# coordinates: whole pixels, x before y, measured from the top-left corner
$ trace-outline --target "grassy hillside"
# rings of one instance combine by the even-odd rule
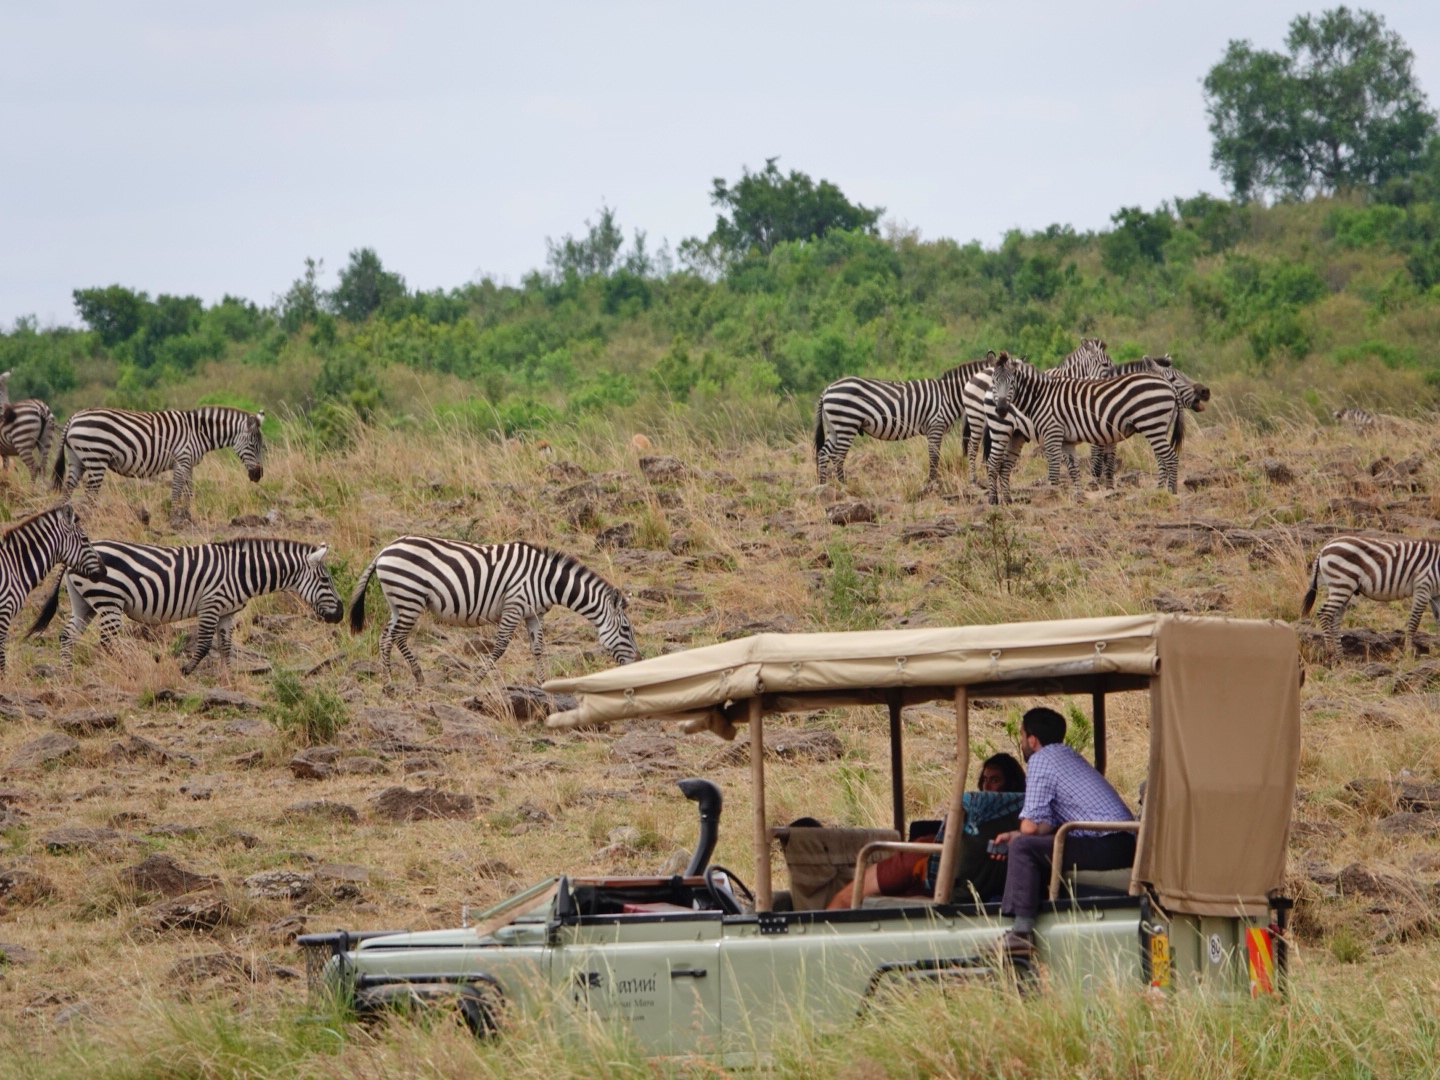
[[[636,758],[623,737],[653,728],[555,734],[507,713],[498,688],[532,680],[529,652],[517,643],[493,674],[478,661],[485,634],[423,625],[415,644],[428,684],[385,691],[377,669],[378,593],[362,636],[316,622],[290,597],[258,601],[236,625],[240,660],[229,676],[210,663],[187,681],[177,672],[184,627],[132,633],[113,656],[87,634],[74,680],[59,670],[55,639],[10,644],[12,666],[0,707],[0,871],[35,875],[0,901],[0,941],[26,950],[0,976],[0,1076],[356,1076],[420,1069],[430,1075],[650,1075],[653,1069],[608,1031],[565,1045],[542,1015],[518,1018],[517,1038],[479,1049],[458,1032],[397,1022],[369,1029],[308,1022],[291,939],[300,928],[454,925],[471,908],[549,873],[648,872],[694,841],[693,807],[674,791],[675,777],[704,773],[723,785],[728,805],[717,860],[742,869],[748,862],[748,768],[712,736],[675,739]],[[1015,508],[995,513],[958,488],[922,497],[923,448],[862,441],[852,459],[851,492],[876,508],[878,522],[837,528],[825,516],[834,492],[813,492],[807,441],[777,436],[772,414],[740,407],[708,421],[729,433],[719,441],[681,414],[641,430],[689,468],[681,479],[648,483],[628,445],[634,427],[595,419],[551,433],[549,449],[425,426],[357,428],[344,448],[319,451],[307,429],[282,430],[258,486],[225,454],[198,469],[195,532],[163,532],[165,483],[109,480],[88,523],[93,535],[182,542],[252,530],[329,540],[342,594],[380,544],[409,529],[489,541],[521,537],[570,550],[630,590],[637,634],[646,655],[765,628],[867,628],[1176,609],[1295,619],[1321,523],[1434,535],[1440,524],[1433,488],[1436,441],[1425,424],[1398,421],[1362,435],[1304,418],[1264,425],[1210,416],[1186,450],[1179,498],[1155,492],[1147,452],[1126,446],[1122,487],[1077,504],[1040,487],[1040,463],[1026,457]],[[989,993],[899,1000],[876,1022],[843,1033],[801,1032],[778,1072],[787,1076],[1094,1075],[1422,1075],[1431,1066],[1438,1006],[1434,834],[1395,828],[1395,792],[1350,780],[1440,780],[1434,662],[1392,655],[1393,633],[1330,670],[1311,663],[1304,691],[1305,743],[1288,887],[1300,900],[1293,998],[1239,1009],[1185,997],[1153,1005],[1126,989],[1022,1001]],[[770,793],[776,822],[811,813],[830,823],[871,823],[889,816],[883,716],[818,712],[788,723],[834,734],[842,756],[775,762]],[[941,709],[906,710],[911,813],[928,815],[947,800],[950,720]],[[162,928],[163,894],[127,871],[157,852],[214,881],[186,884],[210,905],[214,926]],[[1146,705],[1120,697],[1111,702],[1111,776],[1131,800],[1146,767]],[[387,820],[370,800],[395,783],[476,797],[469,816],[407,823]],[[556,675],[606,664],[590,627],[560,611],[546,621]],[[14,765],[20,750],[88,707],[115,715],[49,764]],[[1021,702],[975,711],[974,755],[1012,748]],[[340,746],[347,767],[329,779],[301,779],[288,764],[311,741]],[[245,880],[273,869],[308,875],[295,900],[253,898]],[[66,825],[113,830],[90,846],[52,853],[45,838]],[[0,482],[16,514],[49,501],[12,469]],[[1397,631],[1404,608],[1359,604],[1348,622]],[[1421,453],[1419,473],[1369,468]],[[234,690],[255,704],[204,700],[214,688]],[[658,1071],[686,1076],[715,1070],[679,1062]],[[1073,714],[1083,743],[1088,701]]]

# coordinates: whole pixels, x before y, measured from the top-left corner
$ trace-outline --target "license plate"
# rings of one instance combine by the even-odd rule
[[[1151,986],[1155,988],[1165,988],[1171,985],[1171,964],[1170,941],[1168,934],[1158,933],[1150,937],[1150,960]]]

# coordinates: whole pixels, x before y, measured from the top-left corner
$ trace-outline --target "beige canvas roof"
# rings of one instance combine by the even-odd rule
[[[551,727],[572,727],[640,718],[691,721],[692,730],[707,728],[731,738],[739,710],[725,707],[765,695],[767,712],[801,711],[817,707],[883,701],[888,689],[949,691],[957,686],[986,685],[988,694],[1047,692],[1032,684],[1108,673],[1147,677],[1156,671],[1157,633],[1164,616],[1144,615],[995,625],[887,631],[786,634],[769,633],[665,655],[581,677],[548,681],[544,689],[578,695],[578,707],[549,717]],[[882,691],[881,697],[864,698],[851,691]],[[923,693],[915,693],[908,700],[923,700]]]

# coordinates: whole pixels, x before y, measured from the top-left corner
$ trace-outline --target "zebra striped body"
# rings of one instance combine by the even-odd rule
[[[45,630],[55,613],[62,582],[68,589],[72,615],[60,638],[62,657],[67,665],[73,664],[73,644],[95,616],[101,620],[102,645],[110,647],[120,632],[122,614],[144,624],[157,625],[198,617],[198,630],[181,672],[190,675],[218,640],[220,656],[227,666],[232,652],[234,616],[254,597],[278,591],[297,592],[325,622],[339,623],[344,605],[323,562],[329,548],[299,541],[264,538],[242,538],[211,544],[171,547],[103,541],[93,545],[106,569],[104,581],[85,581],[70,572],[59,580],[27,637]]]
[[[1108,370],[1100,369],[1100,373],[1086,378],[1116,378],[1128,375],[1146,373],[1159,375],[1171,383],[1181,409],[1203,412],[1211,395],[1209,388],[1190,379],[1174,367],[1171,357],[1167,354],[1158,358],[1143,357],[1139,360],[1116,365],[1110,364]],[[1113,487],[1116,469],[1116,448],[1112,445],[1094,447],[1090,455],[1090,470],[1092,477],[1107,487]]]
[[[422,612],[429,611],[441,624],[467,626],[498,624],[498,635],[490,654],[491,663],[498,662],[523,620],[529,632],[537,670],[544,681],[544,645],[541,618],[554,605],[570,608],[590,621],[597,629],[602,644],[621,665],[638,660],[638,650],[622,592],[569,555],[521,542],[482,546],[435,537],[404,536],[384,547],[362,573],[350,603],[350,625],[356,634],[364,628],[366,591],[372,575],[378,577],[391,617],[381,636],[380,647],[386,678],[391,678],[391,648],[400,650],[418,684],[424,680],[408,640]]]
[[[94,498],[108,469],[122,476],[147,478],[172,470],[172,514],[179,520],[189,520],[193,468],[206,453],[226,446],[233,448],[247,468],[250,480],[258,482],[263,474],[263,411],[255,414],[227,407],[208,407],[186,411],[135,412],[116,409],[84,409],[74,414],[65,426],[53,475],[54,486],[68,496],[83,478],[87,499]]]
[[[979,475],[980,464],[984,459],[984,445],[987,428],[994,422],[993,401],[987,402],[993,383],[993,365],[976,372],[967,382],[963,390],[964,426],[965,447],[971,482],[979,486],[985,486]],[[1092,378],[1108,377],[1107,372],[1113,369],[1104,341],[1097,339],[1082,339],[1080,346],[1055,368],[1045,372],[1046,377]]]
[[[1156,456],[1161,486],[1175,493],[1178,482],[1178,451],[1184,432],[1178,399],[1170,381],[1158,375],[1143,373],[1105,380],[1048,379],[1030,365],[1002,354],[994,369],[993,397],[996,423],[987,429],[990,502],[1009,501],[1009,476],[1026,441],[1036,441],[1044,448],[1052,484],[1059,484],[1061,459],[1065,461],[1078,496],[1080,473],[1073,448],[1080,442],[1109,447],[1137,433],[1148,439]]]
[[[0,458],[8,469],[10,456],[19,456],[26,463],[33,480],[41,477],[44,471],[54,433],[55,423],[52,412],[44,402],[37,399],[27,399],[11,404],[6,402],[0,409]]]
[[[1301,615],[1309,615],[1321,584],[1329,589],[1319,619],[1329,655],[1333,658],[1339,650],[1339,624],[1346,609],[1356,594],[1381,602],[1414,597],[1405,628],[1405,644],[1407,651],[1428,605],[1440,625],[1440,541],[1340,537],[1327,542],[1316,556]]]
[[[993,352],[986,358],[957,366],[937,378],[898,382],[852,377],[841,379],[826,387],[817,404],[814,441],[819,482],[826,483],[832,464],[837,480],[844,482],[844,462],[855,439],[861,432],[884,441],[898,441],[923,436],[927,441],[929,464],[927,484],[937,483],[940,449],[945,435],[964,412],[962,392],[971,376],[995,361]]]
[[[9,631],[14,618],[30,593],[58,561],[76,572],[96,578],[103,578],[107,572],[100,557],[81,527],[72,507],[63,505],[20,521],[0,537],[0,675],[5,671],[5,654]]]

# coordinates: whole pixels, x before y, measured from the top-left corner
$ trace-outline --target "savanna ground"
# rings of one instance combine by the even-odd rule
[[[562,734],[510,715],[500,688],[534,681],[529,649],[517,641],[494,673],[480,663],[483,634],[423,624],[415,645],[428,682],[384,692],[376,646],[384,605],[373,585],[364,634],[318,623],[290,596],[257,601],[237,623],[238,662],[228,675],[210,661],[188,680],[178,673],[184,627],[129,637],[112,656],[87,632],[73,679],[60,668],[54,635],[21,643],[43,589],[16,625],[0,718],[0,904],[0,1074],[22,1076],[636,1075],[717,1073],[704,1063],[647,1064],[610,1031],[559,1040],[543,1016],[516,1017],[514,1037],[480,1047],[452,1025],[342,1025],[309,1016],[294,933],[344,927],[440,928],[549,873],[651,872],[695,839],[695,814],[673,785],[681,775],[710,775],[728,799],[717,860],[746,872],[750,791],[744,759],[710,736],[639,745],[647,726]],[[167,532],[163,483],[109,479],[86,524],[93,537],[189,543],[249,531],[327,541],[342,596],[380,545],[405,532],[431,532],[482,542],[523,539],[569,550],[625,588],[645,655],[764,629],[884,628],[1175,610],[1297,620],[1311,557],[1332,527],[1433,536],[1440,524],[1433,423],[1395,420],[1364,433],[1302,419],[1258,425],[1226,409],[1224,388],[1185,448],[1179,497],[1153,491],[1154,462],[1139,444],[1123,449],[1121,487],[1083,500],[1038,488],[1042,466],[1027,453],[1014,507],[994,512],[966,483],[955,437],[946,443],[946,492],[924,496],[922,444],[858,443],[845,492],[815,490],[808,437],[762,438],[771,418],[740,413],[708,416],[714,440],[672,423],[646,427],[655,454],[677,457],[686,469],[654,483],[641,472],[628,425],[592,424],[539,445],[414,431],[359,431],[348,450],[317,455],[298,436],[272,446],[263,483],[250,486],[230,454],[215,455],[198,469],[195,531]],[[1434,887],[1440,873],[1435,817],[1398,818],[1393,787],[1346,788],[1355,778],[1436,783],[1440,765],[1434,666],[1392,653],[1393,635],[1328,670],[1311,649],[1304,692],[1304,746],[1289,879],[1299,903],[1289,1000],[1230,1006],[1179,995],[1159,1003],[1128,987],[1092,996],[917,995],[840,1034],[799,1031],[776,1071],[795,1076],[1434,1075],[1440,1038]],[[781,726],[832,731],[842,753],[772,764],[769,813],[777,824],[805,814],[850,825],[888,817],[884,721],[878,711],[798,717]],[[951,718],[941,709],[907,710],[909,812],[931,817],[948,795]],[[1112,698],[1110,776],[1133,803],[1148,751],[1144,699]],[[370,800],[398,784],[473,796],[470,815],[408,822],[387,821]],[[155,853],[214,881],[179,881],[205,929],[160,929],[168,897],[127,871]],[[547,621],[552,675],[594,670],[608,662],[584,621],[557,611]],[[119,717],[49,763],[14,765],[17,754],[84,708]],[[973,756],[1013,748],[1021,701],[975,710]],[[326,779],[300,779],[288,763],[314,742],[341,748],[340,767]],[[12,518],[47,505],[51,497],[13,469],[0,481]],[[296,873],[296,900],[252,898],[245,879],[276,869]],[[1346,624],[1398,631],[1406,608],[1357,603]],[[834,501],[864,500],[878,521],[837,527],[826,515]],[[69,826],[103,830],[86,846],[53,852],[46,835]],[[204,701],[215,688],[235,692],[237,705]],[[1071,713],[1083,744],[1087,702]]]

